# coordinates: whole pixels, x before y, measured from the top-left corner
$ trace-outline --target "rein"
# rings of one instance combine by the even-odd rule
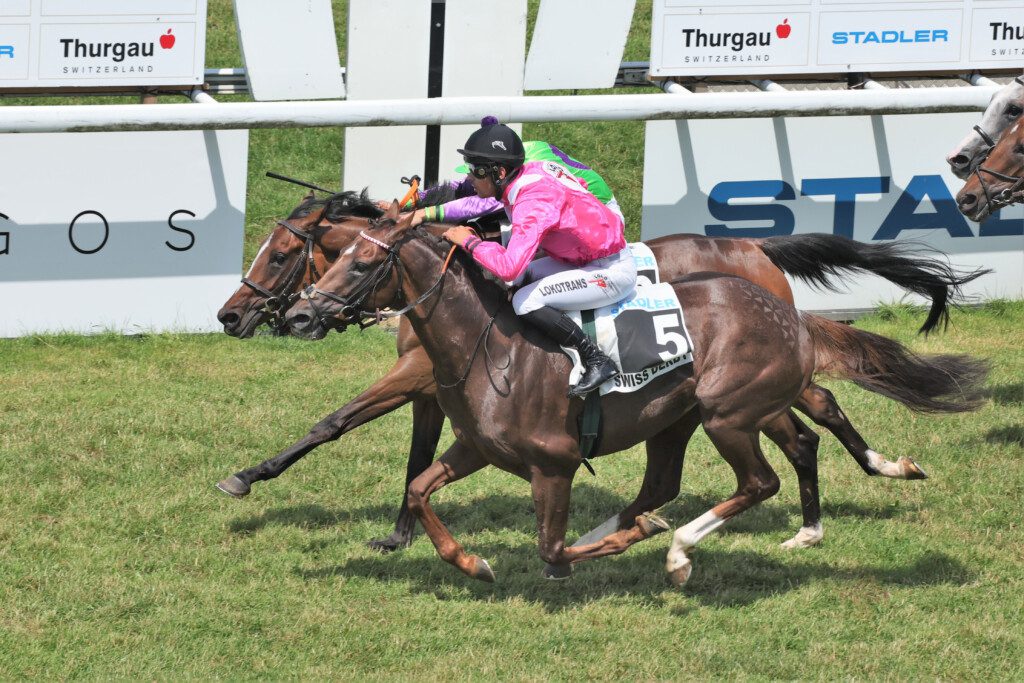
[[[316,267],[313,252],[316,237],[311,233],[295,226],[286,220],[280,220],[276,222],[304,241],[303,248],[288,274],[280,284],[272,290],[258,283],[247,277],[242,277],[241,282],[255,291],[266,299],[261,312],[270,316],[272,325],[279,330],[286,325],[280,315],[281,306],[296,296],[290,293],[307,269],[314,284],[321,276]]]

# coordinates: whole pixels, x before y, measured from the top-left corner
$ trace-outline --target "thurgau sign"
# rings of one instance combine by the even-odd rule
[[[17,89],[70,87],[153,86],[177,86],[201,84],[204,76],[206,0],[98,0],[87,3],[69,0],[0,0],[0,88]]]
[[[690,0],[654,0],[651,69],[652,76],[771,75],[850,72],[965,71],[975,69],[1020,69],[1024,60],[1024,1],[956,0],[900,2],[866,2],[855,0],[827,0],[795,2],[762,1],[701,3]]]

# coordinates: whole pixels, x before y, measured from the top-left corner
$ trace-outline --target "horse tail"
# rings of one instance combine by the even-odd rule
[[[965,412],[976,409],[984,403],[985,398],[982,386],[989,369],[988,362],[966,355],[918,355],[894,340],[806,313],[801,313],[801,319],[813,342],[815,351],[815,371],[849,380],[863,388],[895,400],[918,412],[948,413]]]
[[[938,252],[920,243],[912,242],[867,244],[836,235],[815,233],[810,234],[774,237],[760,240],[760,249],[782,271],[816,287],[837,291],[840,285],[833,280],[841,276],[841,271],[868,272],[880,276],[901,287],[931,300],[930,312],[919,331],[927,334],[939,326],[948,326],[950,304],[956,305],[963,302],[962,286],[992,270],[980,269],[968,272],[958,271],[946,262],[934,257]]]

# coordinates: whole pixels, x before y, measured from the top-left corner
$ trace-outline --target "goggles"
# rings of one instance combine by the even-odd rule
[[[478,179],[483,179],[489,176],[491,171],[491,165],[480,165],[468,163],[466,165],[469,174]]]

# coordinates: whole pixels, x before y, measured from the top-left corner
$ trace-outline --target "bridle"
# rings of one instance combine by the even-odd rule
[[[371,313],[364,310],[363,305],[368,297],[391,278],[391,271],[397,266],[398,282],[392,302],[384,308],[393,308],[394,304],[400,303],[403,269],[398,251],[415,233],[410,231],[392,247],[361,230],[359,236],[386,251],[387,255],[378,267],[357,283],[347,298],[319,289],[312,284],[302,292],[301,297],[307,300],[324,329],[329,329],[328,321],[316,303],[316,297],[321,296],[342,306],[340,313],[346,324],[353,323],[364,329],[386,319],[400,316],[418,306],[432,296],[441,287],[453,255],[458,247],[453,244],[446,257],[437,280],[413,302],[398,310],[383,312],[378,307]],[[496,310],[479,336],[464,370],[452,384],[446,384],[437,377],[435,368],[434,377],[439,386],[446,389],[452,388],[465,381],[482,346],[489,361],[493,366],[487,342],[497,316]],[[382,221],[370,221],[371,227],[377,227],[382,223],[391,219],[382,219]],[[495,366],[506,370],[511,364],[511,355],[503,366]]]
[[[281,313],[299,295],[292,292],[304,273],[308,270],[311,283],[318,281],[321,276],[316,267],[313,252],[316,237],[313,233],[297,227],[286,220],[278,220],[276,224],[285,228],[304,241],[303,248],[285,278],[272,290],[247,277],[242,277],[241,282],[251,288],[265,299],[263,306],[259,311],[269,317],[269,324],[278,331],[287,326]]]
[[[300,296],[308,302],[325,330],[331,327],[316,301],[318,296],[341,305],[340,317],[345,324],[357,324],[362,330],[386,319],[401,316],[430,298],[440,287],[448,270],[448,266],[457,246],[452,245],[437,280],[415,300],[399,310],[383,311],[378,307],[372,312],[365,310],[364,303],[373,294],[391,280],[393,271],[397,272],[398,281],[393,298],[384,308],[394,309],[401,301],[404,268],[398,253],[401,246],[409,240],[404,237],[414,235],[411,231],[392,246],[360,230],[359,237],[383,249],[387,254],[383,261],[356,284],[348,296],[344,297],[318,288],[313,283],[304,289]],[[394,224],[393,219],[382,219],[377,221],[370,219],[370,228],[377,228],[386,222]]]
[[[1024,199],[1024,176],[1013,176],[992,170],[980,165],[973,173],[977,177],[990,208],[990,213]],[[986,173],[997,179],[1012,183],[1011,185],[993,196],[981,173]]]

